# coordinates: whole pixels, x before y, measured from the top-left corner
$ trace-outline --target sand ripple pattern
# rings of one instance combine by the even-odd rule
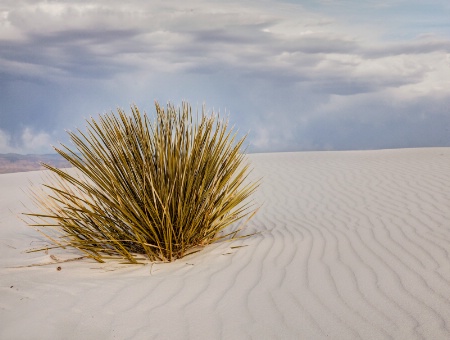
[[[121,269],[113,265],[100,265],[89,262],[68,263],[63,271],[57,273],[54,268],[42,267],[24,270],[6,269],[5,260],[1,261],[0,292],[0,338],[22,339],[39,331],[43,339],[58,338],[113,339],[429,339],[450,339],[450,148],[370,151],[282,153],[249,155],[254,168],[252,176],[264,178],[256,199],[261,205],[259,213],[249,224],[250,231],[262,230],[261,234],[236,242],[213,245],[202,252],[173,263]],[[20,247],[20,242],[10,239],[10,243]],[[7,223],[6,213],[2,212],[3,224]],[[26,328],[22,327],[24,320],[31,320]],[[20,290],[10,289],[11,284]]]

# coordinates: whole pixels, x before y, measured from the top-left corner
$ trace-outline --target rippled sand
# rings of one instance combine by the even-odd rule
[[[255,198],[262,208],[248,226],[248,232],[263,232],[243,240],[212,245],[200,252],[170,264],[155,263],[144,266],[126,266],[115,263],[99,264],[88,259],[54,264],[55,259],[64,261],[81,255],[73,250],[53,250],[46,253],[24,253],[28,249],[41,245],[38,234],[14,216],[25,209],[21,204],[30,205],[28,197],[22,190],[28,186],[28,180],[39,182],[40,172],[0,175],[0,339],[7,339],[252,339],[450,339],[450,147],[397,150],[255,154],[248,156],[254,168],[252,176],[264,178]]]

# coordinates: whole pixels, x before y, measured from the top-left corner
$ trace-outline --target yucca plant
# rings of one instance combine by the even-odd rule
[[[218,240],[238,238],[239,227],[227,232],[223,230],[244,217],[252,217],[256,210],[249,197],[256,189],[259,183],[248,181],[249,166],[242,149],[245,137],[238,139],[227,121],[215,114],[207,115],[204,107],[201,114],[193,115],[190,105],[184,102],[180,109],[168,103],[166,110],[156,103],[156,118],[152,121],[134,105],[130,117],[122,110],[87,120],[86,131],[68,132],[75,147],[74,151],[62,144],[54,150],[69,161],[77,171],[63,170],[44,164],[51,174],[48,183],[43,185],[42,190],[33,190],[33,197],[41,212],[28,212],[29,224],[39,230],[53,242],[55,247],[75,247],[97,261],[102,262],[109,258],[123,259],[126,263],[139,263],[142,259],[172,261]]]

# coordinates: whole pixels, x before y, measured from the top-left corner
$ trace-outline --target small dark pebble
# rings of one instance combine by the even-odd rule
[[[61,271],[62,268],[59,266],[57,267],[57,271]]]
[[[15,286],[10,286],[10,288],[13,288]]]

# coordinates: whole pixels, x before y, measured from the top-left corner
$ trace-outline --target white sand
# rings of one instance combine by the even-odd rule
[[[249,225],[249,231],[263,230],[262,234],[237,242],[216,244],[199,253],[173,263],[141,266],[124,266],[116,263],[100,264],[87,260],[23,268],[10,268],[53,261],[49,255],[64,259],[80,256],[76,251],[61,250],[28,254],[24,251],[38,245],[38,234],[15,217],[30,201],[21,189],[28,187],[28,179],[39,181],[39,172],[0,175],[0,339],[341,339],[450,339],[450,147],[402,150],[260,154],[250,155],[255,176],[263,176],[263,183],[256,197],[263,207]]]

